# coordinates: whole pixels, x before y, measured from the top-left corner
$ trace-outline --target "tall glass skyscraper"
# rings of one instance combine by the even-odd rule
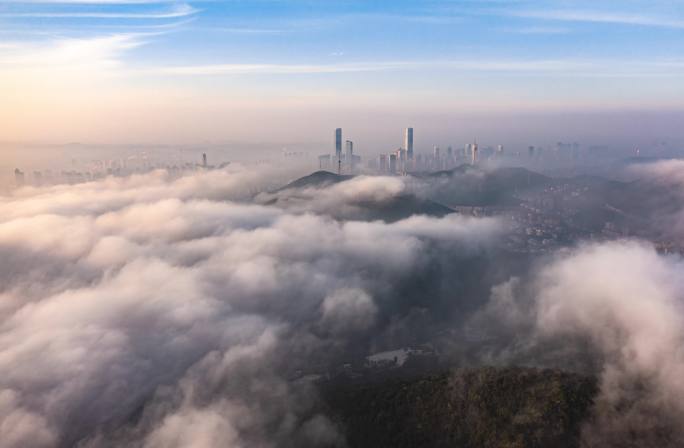
[[[414,156],[413,147],[413,128],[405,128],[404,148],[407,152],[407,156],[408,160],[413,160]]]
[[[337,160],[341,160],[342,150],[342,129],[338,127],[335,131],[335,155]]]

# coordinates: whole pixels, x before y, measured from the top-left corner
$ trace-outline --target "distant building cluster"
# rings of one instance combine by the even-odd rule
[[[217,166],[209,164],[206,152],[202,153],[200,162],[193,163],[189,162],[168,164],[153,163],[144,155],[108,160],[98,160],[90,162],[88,169],[82,170],[75,169],[67,170],[34,170],[27,175],[21,168],[14,168],[14,185],[18,188],[28,185],[36,187],[64,184],[75,184],[97,180],[110,176],[122,177],[134,174],[140,174],[164,168],[172,177],[179,177],[185,172],[201,170],[210,170],[227,166],[230,162],[224,162]],[[75,161],[71,161],[74,166]]]
[[[417,154],[414,149],[414,130],[411,126],[404,130],[403,145],[392,152],[380,154],[377,158],[370,158],[365,167],[371,172],[388,175],[405,174],[412,172],[447,170],[459,165],[466,164],[476,165],[481,159],[490,159],[496,157],[504,157],[504,146],[499,144],[496,148],[488,147],[481,150],[476,141],[466,144],[461,151],[455,150],[449,145],[444,153],[438,145],[433,147],[432,153],[422,154]],[[361,166],[361,157],[354,153],[353,141],[346,140],[343,147],[342,129],[338,127],[335,131],[335,139],[334,154],[319,155],[318,161],[319,169],[328,170],[342,174],[354,174]]]
[[[387,154],[381,154],[375,164],[372,160],[368,167],[382,174],[390,174],[405,173],[413,170],[415,167],[413,128],[406,128],[404,132],[404,141],[403,146],[391,153]]]
[[[377,156],[367,158],[362,165],[358,149],[351,140],[344,140],[341,127],[334,130],[334,151],[330,154],[326,154],[318,156],[318,168],[341,174],[354,174],[360,172],[385,175],[402,175],[419,172],[432,172],[452,169],[464,165],[472,166],[503,162],[508,165],[529,167],[539,170],[576,170],[582,167],[593,166],[603,160],[609,160],[611,156],[611,148],[604,146],[593,146],[583,147],[577,142],[558,142],[545,146],[527,145],[506,150],[503,144],[483,146],[475,139],[470,143],[463,145],[441,147],[437,145],[432,146],[431,150],[424,148],[420,151],[414,147],[414,127],[404,128],[402,146],[390,152],[382,152]],[[643,153],[636,147],[631,153],[637,158]]]
[[[347,139],[344,143],[344,152],[342,141],[343,141],[341,128],[337,128],[335,131],[335,151],[333,155],[323,155],[319,156],[319,169],[335,171],[339,174],[347,173],[348,174],[354,173],[361,164],[361,157],[355,154],[353,141]]]

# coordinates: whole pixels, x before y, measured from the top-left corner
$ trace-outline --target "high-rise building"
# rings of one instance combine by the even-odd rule
[[[406,149],[400,147],[395,151],[397,163],[397,171],[401,172],[405,172],[406,170],[408,153]]]
[[[413,128],[405,128],[404,148],[407,152],[407,156],[408,160],[413,160],[414,156],[413,141]]]
[[[206,153],[203,153],[202,156],[202,166],[205,168],[207,168],[207,157]]]
[[[529,146],[528,149],[528,154],[529,158],[533,158],[535,154],[535,147],[533,146]]]
[[[353,148],[353,142],[348,140],[345,143],[345,162],[349,168],[350,172],[353,171],[354,167]]]
[[[396,174],[397,170],[397,158],[396,154],[390,154],[389,157],[389,173],[392,174]]]
[[[335,155],[338,160],[340,160],[342,155],[342,129],[338,127],[335,131]]]
[[[476,141],[471,145],[471,149],[472,155],[471,164],[474,165],[477,163],[478,159],[478,145]]]
[[[497,157],[502,157],[504,154],[504,146],[500,144],[497,147]]]
[[[381,173],[387,173],[388,171],[388,157],[386,154],[382,154],[379,156],[378,163],[378,168]]]

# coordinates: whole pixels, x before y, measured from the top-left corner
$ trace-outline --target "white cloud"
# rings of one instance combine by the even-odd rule
[[[322,315],[322,324],[325,329],[337,333],[354,332],[366,330],[372,325],[377,313],[377,308],[371,296],[361,289],[346,289],[335,290],[323,300],[321,307]]]
[[[159,11],[137,12],[86,12],[82,11],[62,12],[51,11],[45,12],[6,12],[0,13],[0,18],[79,18],[102,19],[164,19],[186,17],[195,14],[200,11],[186,3],[174,4],[170,9]]]
[[[537,327],[542,335],[565,339],[565,345],[586,341],[597,351],[600,362],[600,393],[596,405],[597,418],[585,432],[585,438],[592,440],[587,446],[615,446],[625,439],[638,446],[650,446],[658,430],[675,431],[670,440],[680,440],[679,423],[684,415],[684,384],[681,380],[684,375],[684,284],[681,274],[683,266],[681,258],[660,257],[650,245],[642,243],[621,241],[584,246],[558,257],[557,261],[543,269],[538,279],[537,308]]]
[[[540,75],[599,77],[608,76],[630,77],[663,76],[679,76],[684,64],[679,60],[667,60],[639,61],[614,59],[610,60],[578,59],[507,59],[485,60],[435,60],[369,61],[329,64],[274,64],[270,63],[254,64],[237,63],[136,68],[129,70],[131,75],[195,76],[284,75],[333,74],[372,72],[442,70],[455,73],[463,72],[522,73]]]
[[[4,69],[5,74],[29,69],[38,70],[46,68],[68,70],[81,70],[85,68],[111,68],[119,65],[123,54],[144,44],[144,38],[150,34],[140,33],[121,33],[87,38],[61,38],[45,42],[20,44],[5,51],[0,50],[0,65],[9,66]]]
[[[116,5],[120,4],[123,5],[146,4],[171,3],[177,2],[177,0],[5,0],[6,3],[27,4],[104,4]]]
[[[588,243],[560,250],[546,259],[523,279],[514,278],[493,288],[489,304],[471,323],[472,330],[484,332],[500,340],[500,352],[493,358],[500,362],[528,362],[565,369],[582,371],[597,375],[599,389],[590,418],[583,429],[583,444],[587,446],[678,446],[672,440],[681,441],[684,436],[680,423],[684,415],[684,348],[684,261],[681,256],[662,256],[647,242],[619,240],[600,243]],[[667,434],[667,442],[657,442],[659,434]]]
[[[372,332],[381,312],[393,314],[393,298],[400,293],[398,282],[426,269],[425,249],[437,239],[452,258],[475,252],[500,230],[494,221],[451,216],[444,218],[416,217],[389,224],[378,222],[340,222],[315,212],[296,214],[273,207],[236,202],[252,179],[263,179],[263,174],[235,169],[196,173],[174,180],[161,173],[38,189],[26,188],[0,200],[0,254],[6,262],[0,265],[0,440],[24,446],[74,445],[85,438],[91,446],[108,446],[104,441],[122,446],[181,446],[191,439],[196,445],[210,447],[233,440],[236,445],[266,445],[278,440],[323,439],[335,444],[341,441],[335,425],[321,416],[309,418],[314,396],[285,378],[314,359],[332,357],[362,330]],[[381,178],[376,186],[364,179],[358,181],[381,196],[400,189]],[[130,425],[129,414],[143,406],[139,423]],[[113,433],[97,433],[104,426],[122,429]],[[386,297],[383,311],[375,296]],[[353,195],[339,200],[354,201]]]
[[[652,16],[637,14],[628,14],[594,11],[570,10],[524,10],[511,12],[510,15],[521,17],[548,20],[575,22],[586,22],[631,25],[672,28],[684,28],[684,21],[677,18],[661,17]]]

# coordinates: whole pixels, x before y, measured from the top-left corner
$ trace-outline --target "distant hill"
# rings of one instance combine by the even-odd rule
[[[414,215],[424,215],[441,217],[454,212],[453,209],[432,200],[422,198],[410,193],[403,193],[394,197],[384,198],[380,200],[372,200],[361,198],[346,198],[345,206],[333,209],[318,210],[339,219],[349,219],[370,221],[377,220],[392,222],[410,217]],[[317,171],[311,174],[295,180],[267,195],[262,195],[261,199],[263,204],[280,206],[285,208],[293,206],[305,209],[308,202],[315,203],[315,198],[305,191],[297,191],[309,188],[325,188],[341,182],[349,180],[355,177],[350,175],[339,175],[326,171]]]
[[[452,175],[464,174],[471,171],[480,171],[478,168],[469,164],[462,164],[452,169],[423,173],[422,176],[431,177],[436,178],[434,177],[454,176]],[[417,175],[421,176],[421,174]]]
[[[280,188],[275,192],[279,191],[296,188],[319,187],[324,187],[353,178],[353,175],[339,175],[328,171],[320,170],[295,180]]]
[[[407,218],[413,215],[426,215],[439,217],[454,213],[454,210],[435,201],[419,198],[411,194],[404,194],[386,201],[378,202],[359,202],[355,204],[359,209],[359,213],[356,219],[373,220],[383,220],[387,222],[392,222]]]
[[[484,170],[468,165],[462,165],[451,170],[441,171],[419,176],[429,182],[432,186],[432,197],[437,201],[448,205],[471,206],[514,205],[520,202],[513,197],[516,192],[539,188],[553,183],[553,179],[538,173],[520,167],[509,167],[492,170]]]
[[[522,167],[504,167],[491,170],[487,170],[467,164],[464,164],[452,169],[433,172],[417,176],[424,177],[438,178],[460,176],[466,174],[478,174],[488,181],[495,183],[503,187],[523,187],[550,184],[553,180],[549,177]]]
[[[549,185],[553,183],[553,179],[539,173],[520,167],[508,167],[498,169],[488,173],[486,176],[486,181],[500,188],[517,189],[523,189]]]
[[[482,368],[400,381],[387,381],[370,384],[350,384],[327,387],[325,395],[331,413],[343,425],[350,448],[454,447],[563,448],[578,447],[582,422],[587,420],[597,389],[596,379],[590,377],[553,370],[541,370],[525,368]]]

